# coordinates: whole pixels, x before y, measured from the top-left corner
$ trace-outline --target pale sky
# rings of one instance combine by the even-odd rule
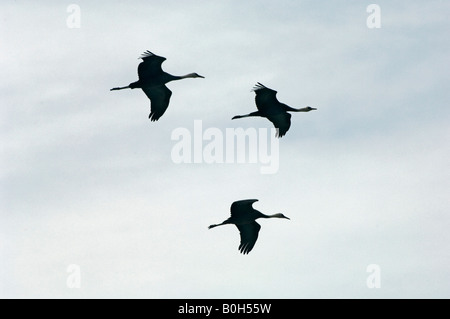
[[[1,151],[0,298],[450,298],[450,166],[449,20],[449,1],[379,1],[381,28],[367,28],[369,2],[357,1],[194,1],[150,1],[124,2],[3,1],[0,5],[0,41],[2,46],[0,87],[1,109]],[[257,81],[278,91],[279,100],[293,107],[314,106],[318,111],[292,114],[292,127],[279,142],[279,170],[274,174],[260,174],[260,164],[175,164],[170,154],[175,144],[170,134],[181,127],[194,132],[194,121],[201,120],[204,129],[251,128],[273,128],[270,122],[259,117],[230,121],[235,114],[245,114],[256,110],[252,88]],[[167,58],[162,69],[176,75],[197,72],[206,79],[187,79],[167,84],[173,93],[169,108],[158,122],[148,121],[149,101],[141,90],[108,91],[137,80],[138,58],[146,49]],[[260,199],[253,206],[265,214],[283,213],[292,220],[262,220],[258,241],[250,255],[239,254],[239,232],[232,224],[210,230],[206,227],[229,218],[231,202],[250,198]],[[369,264],[379,268],[379,288],[368,288]],[[69,265],[78,266],[80,287],[68,287]],[[69,28],[72,11],[67,9],[73,2],[80,10],[79,28]]]

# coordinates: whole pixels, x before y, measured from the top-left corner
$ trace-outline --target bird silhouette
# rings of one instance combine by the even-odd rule
[[[246,115],[235,115],[232,119],[255,116],[264,117],[271,121],[277,130],[276,136],[282,138],[289,129],[291,125],[291,115],[287,112],[308,112],[317,109],[308,106],[304,108],[296,109],[278,101],[276,97],[277,91],[271,89],[258,82],[253,89],[256,95],[255,100],[258,111],[250,113]]]
[[[172,94],[171,90],[167,88],[165,84],[172,81],[188,78],[205,78],[197,73],[191,73],[181,76],[174,76],[163,71],[161,65],[166,59],[165,57],[158,56],[147,50],[140,58],[144,61],[138,65],[138,81],[131,83],[127,86],[123,87],[116,87],[111,89],[110,91],[116,90],[141,88],[150,100],[151,102],[151,107],[149,117],[150,121],[157,121],[165,112],[169,104],[170,98]]]
[[[257,240],[259,232],[261,227],[255,220],[259,218],[279,218],[290,219],[282,214],[266,215],[253,208],[252,205],[258,199],[248,199],[246,200],[241,200],[233,202],[230,209],[231,211],[231,217],[220,224],[211,225],[207,228],[211,229],[218,226],[229,224],[235,224],[240,232],[240,244],[238,249],[244,254],[248,254],[253,248]]]

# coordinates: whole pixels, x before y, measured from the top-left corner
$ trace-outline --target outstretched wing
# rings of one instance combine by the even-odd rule
[[[151,101],[151,111],[149,117],[152,121],[157,121],[165,112],[168,107],[170,99],[172,92],[164,85],[157,86],[147,87],[141,88],[144,92]]]
[[[274,115],[268,115],[267,117],[273,124],[277,130],[277,134],[276,136],[280,138],[284,136],[289,129],[291,125],[291,114],[286,112],[282,112],[284,113],[272,114]]]
[[[239,248],[240,252],[244,254],[248,254],[253,248],[257,240],[259,232],[261,227],[258,223],[254,221],[254,222],[247,224],[236,225],[240,232],[241,241],[240,242]]]
[[[247,199],[245,200],[241,200],[233,202],[230,209],[232,218],[233,217],[239,217],[243,215],[245,215],[253,211],[253,209],[252,204],[257,201],[259,200],[257,199]]]
[[[274,106],[276,106],[280,103],[277,99],[276,97],[277,91],[271,89],[258,82],[253,89],[256,95],[255,98],[256,105],[259,111],[263,112],[264,114],[269,113],[273,110]]]
[[[139,64],[138,69],[138,75],[140,80],[144,81],[155,77],[163,73],[161,65],[166,59],[166,58],[156,55],[149,51],[145,51],[140,58],[144,61]]]

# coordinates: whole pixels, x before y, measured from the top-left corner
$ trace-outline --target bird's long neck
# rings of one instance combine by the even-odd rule
[[[178,79],[194,78],[198,77],[199,76],[195,73],[190,73],[185,75],[179,76],[175,77]]]
[[[299,108],[298,109],[287,106],[286,110],[288,111],[295,112],[309,112],[311,109],[309,107]]]
[[[260,213],[260,218],[267,218],[265,219],[272,218],[284,218],[281,214],[277,213],[278,214],[267,215]]]
[[[170,74],[166,74],[164,79],[163,82],[166,83],[173,81],[189,78],[193,78],[194,76],[194,74],[192,73],[188,74],[179,76],[172,75]]]
[[[255,213],[259,216],[256,218],[266,218],[264,219],[272,218],[272,215],[267,215],[262,213],[258,211],[256,212]]]

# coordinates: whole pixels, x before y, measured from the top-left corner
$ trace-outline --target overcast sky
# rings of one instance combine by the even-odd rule
[[[7,298],[450,298],[450,126],[449,59],[450,3],[446,1],[376,1],[381,9],[381,28],[367,28],[367,7],[372,1],[138,1],[79,2],[7,0],[0,4],[1,75],[0,80],[1,115],[1,152],[0,297]],[[314,106],[318,111],[292,114],[292,128],[279,142],[279,170],[274,174],[260,174],[260,164],[176,164],[171,157],[173,130],[183,127],[194,133],[194,120],[202,120],[203,128],[272,128],[270,121],[257,117],[231,121],[232,116],[255,111],[253,85],[258,81],[278,91],[278,99],[293,107]],[[197,72],[206,79],[188,79],[167,84],[173,93],[169,109],[157,123],[148,121],[149,101],[141,90],[108,91],[137,80],[138,57],[145,49],[166,57],[163,70],[176,75]],[[232,224],[210,230],[206,226],[224,221],[234,200],[258,198],[255,208],[266,214],[283,213],[292,220],[259,220],[262,227],[258,241],[249,256],[238,253],[239,231]],[[378,267],[380,288],[368,288],[369,264]],[[72,264],[79,268],[79,288],[69,288],[68,278],[74,274]],[[79,29],[72,17],[71,2],[80,9]]]

